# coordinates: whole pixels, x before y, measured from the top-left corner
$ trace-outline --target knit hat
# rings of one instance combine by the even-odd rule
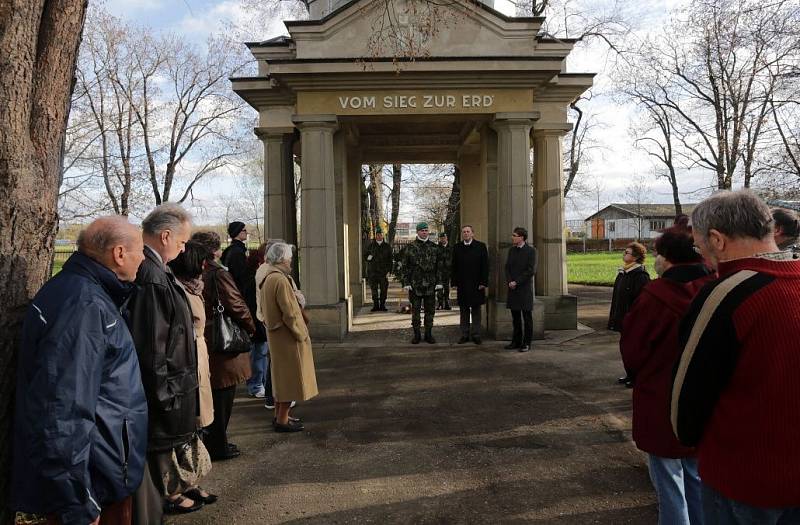
[[[429,228],[427,222],[418,222],[416,226],[416,231],[418,231]]]
[[[242,222],[238,221],[234,221],[229,224],[227,229],[229,237],[233,239],[241,233],[241,231],[245,229],[246,225]]]

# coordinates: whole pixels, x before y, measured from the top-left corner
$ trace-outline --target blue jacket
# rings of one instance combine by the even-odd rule
[[[81,253],[74,253],[59,274],[44,285],[29,306],[24,322],[18,362],[13,451],[13,503],[15,511],[58,515],[63,524],[88,524],[96,518],[102,507],[131,495],[142,481],[147,441],[147,406],[134,344],[120,310],[132,286],[118,280],[113,272]]]

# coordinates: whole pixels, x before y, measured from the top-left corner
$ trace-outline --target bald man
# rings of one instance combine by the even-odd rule
[[[14,510],[43,516],[48,523],[83,524],[98,523],[101,515],[104,523],[130,523],[132,494],[142,480],[147,440],[147,405],[134,343],[119,309],[132,289],[131,284],[144,257],[142,234],[121,215],[96,219],[78,237],[78,250],[66,261],[61,272],[46,283],[34,298],[24,320],[17,373],[12,493]]]

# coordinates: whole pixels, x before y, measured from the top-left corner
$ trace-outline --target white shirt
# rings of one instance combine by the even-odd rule
[[[463,241],[464,245],[468,246],[471,245],[472,241],[471,239],[469,242],[465,241]]]

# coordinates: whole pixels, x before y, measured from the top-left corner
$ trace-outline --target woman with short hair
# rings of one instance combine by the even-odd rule
[[[260,298],[259,308],[266,327],[270,351],[272,385],[275,402],[275,417],[273,425],[276,432],[297,432],[305,429],[300,421],[290,417],[289,412],[292,400],[305,401],[316,396],[318,392],[310,337],[291,279],[292,246],[285,243],[278,242],[269,247],[266,256],[269,269],[259,290]]]
[[[618,273],[614,283],[611,306],[609,316],[608,329],[613,331],[622,332],[624,318],[646,284],[650,281],[650,277],[644,266],[646,255],[646,247],[639,242],[632,242],[626,246],[623,256],[623,266],[618,269]],[[633,385],[633,376],[626,368],[626,375],[618,379],[618,383],[623,384],[630,389]]]

